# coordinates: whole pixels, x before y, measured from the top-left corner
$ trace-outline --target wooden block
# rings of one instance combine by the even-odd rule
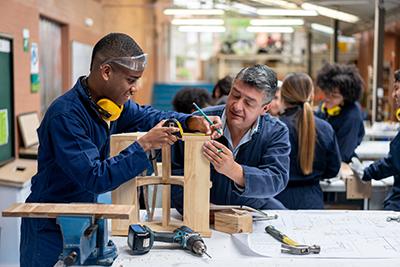
[[[16,203],[2,212],[2,216],[7,217],[22,217],[45,218],[55,218],[61,215],[93,215],[97,218],[112,218],[129,219],[132,214],[134,207],[130,205],[110,205],[106,204],[66,203],[61,204],[55,203]]]
[[[372,192],[372,186],[370,181],[368,182],[363,182],[357,177],[355,177],[353,172],[348,164],[344,163],[341,164],[340,174],[341,178],[345,180],[346,190],[346,198],[349,199],[362,199],[371,198]]]
[[[252,233],[253,229],[253,221],[251,213],[246,211],[240,213],[230,210],[225,211],[219,211],[214,213],[214,226],[215,230],[223,232],[232,234],[233,233]]]
[[[9,163],[8,163],[0,168],[0,184],[5,185],[16,187],[22,187],[29,182],[33,175],[37,173],[37,160],[17,159]]]
[[[372,188],[371,181],[365,182],[360,181],[360,179],[356,177],[346,179],[346,198],[349,199],[362,199],[371,198],[372,190]]]

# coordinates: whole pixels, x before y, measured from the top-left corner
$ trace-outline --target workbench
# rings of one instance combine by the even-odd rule
[[[362,161],[365,160],[373,160],[373,161],[384,158],[388,155],[390,147],[390,141],[362,141],[360,145],[356,148],[355,152]]]
[[[0,168],[0,211],[1,211],[7,208],[12,204],[16,202],[24,202],[30,193],[31,178],[37,171],[37,160],[16,159]],[[21,218],[6,218],[2,217],[0,212],[0,266],[15,266],[15,267],[19,266],[19,253],[20,231]]]
[[[376,122],[375,122],[374,125],[365,127],[365,133],[364,140],[391,140],[397,135],[399,128],[399,123]]]
[[[176,249],[170,248],[168,244],[156,243],[152,250],[147,254],[140,256],[134,256],[129,253],[129,249],[126,237],[111,237],[118,247],[119,255],[112,266],[116,267],[143,266],[149,267],[154,266],[227,266],[231,267],[236,266],[297,266],[341,266],[363,267],[370,266],[399,266],[400,258],[395,257],[386,259],[384,258],[373,258],[374,254],[367,258],[349,258],[314,258],[309,255],[305,256],[288,256],[284,254],[281,256],[268,258],[248,253],[241,248],[233,236],[225,233],[219,232],[213,230],[211,238],[204,239],[207,246],[207,251],[212,257],[212,259],[205,257],[200,258],[180,249]],[[332,224],[337,223],[334,218],[340,216],[340,214],[348,214],[348,217],[361,220],[365,214],[373,215],[377,221],[385,220],[385,216],[394,213],[382,211],[276,211],[280,218],[289,222],[291,216],[306,216],[318,213],[328,215],[332,220]],[[280,230],[290,236],[288,229],[284,229],[280,226]],[[392,226],[400,227],[400,223],[392,222]],[[263,228],[269,222],[256,222],[261,223]],[[326,247],[322,246],[320,251],[331,249]],[[172,216],[177,216],[175,211],[171,211]],[[276,212],[266,211],[270,214],[274,214]],[[343,224],[347,224],[344,220]],[[311,236],[310,239],[315,238]]]
[[[393,185],[394,180],[393,176],[380,180],[371,180],[372,190],[372,194],[370,199],[364,199],[363,210],[378,210],[383,208],[383,201],[386,196],[391,189]],[[320,185],[323,192],[343,193],[347,191],[346,190],[345,181],[338,177],[334,177],[336,178],[327,179],[320,181]]]

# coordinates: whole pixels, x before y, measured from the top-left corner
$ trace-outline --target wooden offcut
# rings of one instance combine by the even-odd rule
[[[4,185],[14,187],[19,187],[21,188],[25,186],[37,172],[37,161],[35,160],[20,159],[16,159],[0,167],[0,185]]]
[[[129,219],[134,210],[134,206],[130,205],[113,205],[103,204],[69,203],[62,204],[50,203],[16,203],[2,212],[2,217],[20,217],[43,218],[55,218],[62,215],[69,215],[73,216],[84,215],[90,215],[96,218],[125,219]]]
[[[209,226],[209,197],[211,184],[210,179],[210,170],[209,163],[202,154],[201,150],[204,142],[210,140],[210,137],[203,134],[184,134],[183,138],[185,149],[184,172],[184,176],[171,176],[171,150],[170,146],[163,146],[162,151],[162,173],[158,176],[143,176],[137,177],[125,183],[112,192],[112,203],[119,204],[133,205],[135,208],[134,215],[128,220],[112,220],[112,235],[127,235],[129,224],[140,223],[145,224],[157,231],[170,231],[181,225],[186,225],[202,235],[208,237],[212,235]],[[162,184],[162,208],[163,212],[161,222],[154,221],[148,222],[140,222],[139,217],[139,209],[138,190],[140,186],[152,184]],[[170,217],[170,212],[171,206],[170,199],[171,195],[170,186],[172,184],[184,186],[184,216],[182,222],[171,222]],[[115,156],[138,139],[145,133],[131,133],[127,134],[120,134],[111,136],[110,151],[110,156]]]
[[[340,171],[341,177],[341,178],[345,180],[346,190],[346,198],[349,199],[367,199],[371,198],[372,192],[372,186],[370,181],[366,182],[361,181],[357,176],[356,178],[352,170],[348,164],[344,163],[342,163]]]
[[[231,210],[218,211],[214,213],[214,226],[215,230],[231,234],[236,233],[252,233],[253,229],[253,223],[252,214],[247,211],[236,210]]]

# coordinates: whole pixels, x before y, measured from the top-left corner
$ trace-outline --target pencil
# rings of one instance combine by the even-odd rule
[[[210,126],[214,125],[214,124],[203,111],[194,101],[193,104],[194,106],[206,120],[210,125]],[[215,130],[218,132],[221,136],[222,134],[222,133],[220,129],[219,128]]]

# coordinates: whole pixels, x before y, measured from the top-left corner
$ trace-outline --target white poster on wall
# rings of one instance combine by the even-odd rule
[[[89,74],[90,64],[93,47],[93,46],[85,44],[76,41],[72,41],[72,84],[75,84],[77,80],[80,76],[87,75]]]

